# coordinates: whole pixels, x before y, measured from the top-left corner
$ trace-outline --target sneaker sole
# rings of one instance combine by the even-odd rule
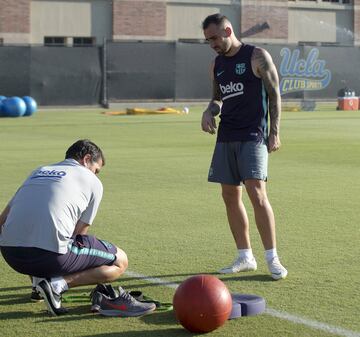
[[[274,280],[278,281],[277,280],[285,279],[287,276],[287,272],[285,275],[279,274],[271,274],[271,276],[273,279]]]
[[[37,303],[44,302],[44,299],[43,298],[39,299],[30,298],[30,301],[34,303]]]
[[[94,305],[92,305],[90,310],[91,312],[96,313],[100,311],[100,306],[96,304]]]
[[[154,308],[139,312],[130,312],[126,311],[122,312],[118,310],[104,310],[100,308],[99,313],[104,316],[121,317],[132,317],[143,316],[149,314],[155,310],[156,309],[156,305]]]

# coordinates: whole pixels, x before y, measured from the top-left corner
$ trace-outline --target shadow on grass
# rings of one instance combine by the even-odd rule
[[[13,320],[26,319],[30,317],[40,318],[42,317],[46,317],[47,313],[39,310],[38,314],[31,311],[22,311],[4,312],[0,312],[0,321],[5,320]]]
[[[64,315],[54,317],[50,317],[51,319],[47,321],[67,322],[72,321],[86,320],[90,319],[92,320],[95,318],[100,319],[107,318],[95,313],[90,312],[90,308],[91,306],[89,301],[89,304],[80,305],[74,306],[68,306],[64,305],[69,311],[70,312]]]
[[[99,321],[108,318],[97,314],[90,313],[90,305],[85,305],[73,307],[66,307],[69,311],[68,313],[60,316],[53,316],[45,310],[45,304],[40,304],[39,310],[29,311],[22,311],[4,312],[0,312],[0,321],[5,320],[17,320],[22,319],[35,318],[37,324],[42,324],[58,322],[60,323],[62,322],[81,321],[98,319]]]
[[[162,325],[166,324],[170,324],[172,325],[177,324],[177,320],[176,320],[174,311],[172,309],[171,311],[163,312],[154,312],[153,314],[140,317],[141,320],[147,324],[162,324]]]
[[[153,329],[150,331],[147,330],[143,331],[126,331],[128,332],[121,331],[112,333],[94,334],[81,336],[84,337],[138,337],[142,337],[146,336],[153,337],[169,337],[176,336],[180,337],[185,336],[189,337],[190,336],[199,336],[199,334],[193,334],[181,328],[175,328],[171,329]]]
[[[252,281],[265,282],[274,282],[274,281],[269,274],[246,275],[242,275],[236,274],[237,275],[232,274],[229,278],[229,276],[225,276],[221,277],[218,275],[218,278],[222,280],[223,281],[247,281],[254,282]]]
[[[0,305],[9,305],[24,304],[28,304],[30,301],[30,291],[29,294],[25,296],[23,295],[18,295],[12,294],[0,296]]]
[[[44,311],[39,312],[36,316],[40,316],[46,320],[37,323],[58,322],[67,322],[83,320],[92,320],[96,319],[100,321],[104,321],[110,318],[99,314],[95,314],[90,312],[90,304],[87,305],[83,305],[68,307],[69,313],[64,315],[54,317]],[[167,312],[156,311],[151,314],[139,317],[129,318],[135,320],[140,319],[144,322],[148,324],[176,324],[177,322],[174,315],[174,311],[165,311]]]
[[[12,287],[8,287],[0,288],[0,293],[3,292],[16,291],[24,289],[29,289],[29,292],[31,288],[30,284],[29,286],[24,286]]]

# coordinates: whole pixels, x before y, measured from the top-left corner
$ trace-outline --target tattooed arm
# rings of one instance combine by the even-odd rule
[[[253,70],[256,76],[262,79],[269,98],[270,129],[269,138],[268,151],[271,152],[278,150],[281,146],[280,137],[280,128],[281,106],[281,99],[279,87],[279,80],[276,68],[270,55],[266,50],[259,48],[255,48],[251,59]]]
[[[212,99],[209,104],[205,111],[203,113],[201,123],[202,130],[211,134],[215,134],[216,130],[216,125],[215,116],[217,116],[220,112],[222,103],[221,101],[220,90],[218,85],[214,78],[213,73],[214,63],[212,63],[210,71],[210,76],[212,80],[212,87],[213,91],[212,95]]]

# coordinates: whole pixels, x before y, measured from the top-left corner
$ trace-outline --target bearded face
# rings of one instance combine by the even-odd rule
[[[221,27],[218,26],[214,24],[210,24],[204,31],[204,34],[205,38],[209,43],[211,48],[217,53],[221,55],[225,55],[230,51],[231,47],[231,40],[225,28]]]

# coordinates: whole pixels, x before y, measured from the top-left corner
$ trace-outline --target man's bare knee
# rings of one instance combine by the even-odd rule
[[[128,266],[128,259],[126,253],[121,249],[117,247],[116,259],[114,263],[114,265],[121,269],[121,274],[125,272]]]
[[[266,189],[266,185],[265,182],[258,180],[253,180],[249,181],[246,181],[245,186],[246,184],[246,189],[249,197],[254,207],[267,207],[269,201],[268,200]]]
[[[239,186],[226,185],[222,185],[222,197],[226,206],[228,207],[235,206],[237,207],[238,205],[241,201],[241,188],[237,187]]]

